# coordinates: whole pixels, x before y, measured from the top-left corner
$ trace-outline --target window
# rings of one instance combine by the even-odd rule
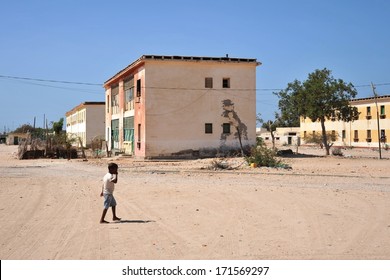
[[[118,105],[117,103],[119,91],[119,86],[118,84],[111,87],[111,94],[112,98],[111,103],[112,106],[116,106]]]
[[[225,88],[230,88],[230,78],[223,78],[222,83],[222,87]]]
[[[111,100],[112,114],[116,114],[119,113],[119,86],[118,84],[111,87]]]
[[[137,82],[136,89],[136,93],[137,97],[141,97],[141,79],[138,79]]]
[[[342,139],[345,139],[346,137],[346,130],[342,130]]]
[[[205,133],[208,134],[212,134],[213,132],[213,128],[212,123],[205,123]]]
[[[331,114],[331,121],[335,121],[336,119],[336,113],[333,111]]]
[[[381,131],[381,140],[380,138],[381,142],[386,142],[386,138],[385,131],[383,128]]]
[[[354,130],[354,142],[358,142],[359,141],[358,130]]]
[[[206,77],[205,80],[205,88],[213,88],[213,78],[209,77]]]
[[[372,107],[368,106],[366,108],[366,119],[371,119],[371,108]]]
[[[123,132],[124,141],[133,141],[134,139],[134,117],[126,117],[122,120],[124,121],[123,128]]]
[[[128,110],[132,109],[132,104],[131,104],[134,98],[134,87],[130,87],[132,88],[125,89],[125,109]]]
[[[229,134],[231,133],[230,128],[230,123],[223,123],[222,127],[223,125],[223,133],[225,134]]]
[[[366,140],[367,142],[371,142],[371,130],[367,130],[367,136]]]
[[[385,118],[386,116],[385,110],[385,106],[383,105],[381,105],[380,108],[380,118]]]
[[[125,110],[127,111],[135,108],[133,103],[134,97],[134,77],[132,76],[130,77],[124,81],[124,85],[125,101]]]
[[[333,142],[336,141],[336,131],[334,130],[332,130],[331,135],[331,139]]]

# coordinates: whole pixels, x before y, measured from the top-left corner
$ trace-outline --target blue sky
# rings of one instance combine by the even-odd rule
[[[390,1],[383,0],[357,1],[261,0],[186,1],[172,0],[161,1],[157,0],[113,0],[109,1],[91,0],[21,0],[17,1],[2,1],[0,12],[0,93],[1,99],[0,130],[8,129],[12,130],[25,123],[32,124],[36,116],[37,126],[43,126],[43,115],[50,121],[58,121],[69,110],[84,101],[104,101],[104,89],[100,85],[114,74],[144,54],[204,56],[222,56],[255,58],[263,64],[257,68],[257,112],[261,113],[264,119],[272,119],[277,107],[278,100],[271,89],[282,89],[295,79],[303,81],[313,70],[327,68],[332,70],[334,77],[355,84],[360,97],[372,96],[370,82],[377,84],[377,92],[381,95],[390,94]],[[90,83],[99,85],[86,85],[55,83],[7,78],[5,76]]]

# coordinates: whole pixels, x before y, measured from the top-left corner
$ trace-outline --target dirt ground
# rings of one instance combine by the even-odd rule
[[[114,259],[286,259],[366,259],[390,259],[390,151],[383,151],[383,160],[377,160],[378,153],[374,151],[357,149],[343,151],[345,157],[322,157],[323,150],[301,147],[298,156],[283,159],[292,169],[249,168],[240,157],[225,161],[236,170],[209,170],[213,159],[170,161],[141,161],[123,157],[107,159],[73,160],[68,161],[63,159],[17,160],[14,155],[18,147],[0,145],[0,259]],[[100,193],[102,182],[109,160],[119,163],[119,177],[115,192],[118,204],[117,213],[122,219],[121,223],[99,224],[103,203]],[[109,210],[107,218],[111,221],[112,216]]]

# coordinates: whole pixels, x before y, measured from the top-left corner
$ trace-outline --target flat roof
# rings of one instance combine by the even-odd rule
[[[105,102],[103,101],[87,101],[85,102],[84,102],[76,106],[69,111],[64,114],[67,116],[72,114],[76,111],[80,110],[82,108],[88,105],[102,105],[100,106],[104,105],[105,107]]]
[[[143,62],[147,60],[173,61],[181,61],[204,62],[222,62],[227,63],[225,62],[232,63],[253,63],[257,66],[262,64],[254,58],[242,58],[230,57],[227,55],[224,57],[217,57],[195,56],[189,56],[167,55],[142,55],[141,57],[130,64],[126,67],[121,70],[105,82],[104,85],[111,82],[120,76],[128,70]]]
[[[356,103],[364,103],[364,101],[374,101],[375,99],[375,97],[365,97],[367,98],[362,98],[352,99],[351,102]],[[390,95],[384,95],[382,96],[377,96],[377,100],[380,101],[382,99],[390,99]]]

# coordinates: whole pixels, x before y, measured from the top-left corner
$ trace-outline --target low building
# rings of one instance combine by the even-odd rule
[[[275,144],[279,146],[290,145],[300,145],[300,127],[277,127],[275,131],[273,132],[275,139]],[[264,128],[261,128],[257,129],[257,136],[262,138],[263,139],[265,144],[270,145],[272,145],[272,136],[270,132],[266,129]]]
[[[66,113],[66,132],[69,137],[75,137],[80,139],[83,147],[88,147],[95,138],[99,138],[104,139],[105,123],[105,102],[84,102],[75,107],[71,110]],[[74,145],[79,146],[81,142],[77,141]]]
[[[112,150],[126,153],[141,158],[161,158],[165,157],[202,156],[202,153],[240,149],[240,142],[243,146],[256,144],[256,67],[261,64],[254,59],[244,58],[144,55],[107,80],[104,84],[106,99],[106,140]]]
[[[6,144],[9,145],[19,145],[21,141],[26,140],[28,136],[28,133],[9,133],[7,136],[6,140]]]
[[[359,119],[352,122],[337,121],[335,118],[326,120],[325,125],[327,131],[333,138],[334,146],[362,147],[369,148],[377,148],[379,145],[379,141],[385,146],[387,147],[389,143],[390,127],[390,96],[388,95],[375,98],[361,98],[352,100],[350,104],[358,109],[359,115]],[[301,118],[300,123],[300,133],[303,140],[310,135],[322,133],[321,125],[320,122],[313,122],[308,118]],[[379,131],[378,128],[378,122],[379,124]]]

